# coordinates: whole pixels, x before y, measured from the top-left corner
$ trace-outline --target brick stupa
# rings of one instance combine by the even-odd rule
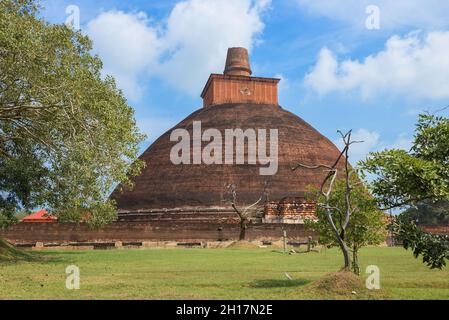
[[[317,236],[305,229],[304,219],[314,217],[315,205],[304,198],[310,186],[320,186],[327,172],[316,170],[300,170],[292,173],[292,165],[299,163],[333,165],[340,152],[330,141],[299,117],[278,106],[278,79],[253,77],[247,51],[242,48],[230,48],[224,74],[212,74],[203,91],[203,106],[160,137],[140,157],[147,165],[140,175],[133,178],[135,186],[132,190],[118,186],[111,196],[117,203],[119,211],[118,220],[98,230],[83,224],[57,222],[51,223],[30,223],[22,222],[0,232],[0,236],[17,245],[26,246],[39,246],[71,245],[76,247],[85,246],[95,248],[133,246],[220,246],[226,244],[226,240],[238,239],[241,233],[238,217],[230,203],[229,184],[235,185],[238,205],[242,207],[252,204],[266,191],[269,199],[257,215],[252,216],[247,232],[247,240],[263,242],[278,241],[286,231],[290,240],[308,242],[308,236]],[[222,133],[229,129],[278,129],[278,169],[275,175],[260,175],[260,164],[185,164],[175,165],[171,160],[171,151],[175,142],[171,141],[171,136],[175,129],[184,129],[192,136],[195,123],[201,122],[203,131],[209,129]],[[245,158],[249,158],[249,153],[245,151]]]
[[[117,202],[121,218],[162,219],[169,217],[173,219],[227,219],[234,214],[229,202],[228,184],[235,184],[238,194],[238,201],[242,206],[254,203],[262,194],[266,184],[270,202],[266,205],[264,222],[301,222],[315,213],[313,204],[307,203],[304,197],[310,186],[320,186],[325,175],[324,171],[304,170],[292,172],[292,165],[300,162],[306,164],[323,164],[332,165],[339,156],[340,152],[335,145],[302,119],[278,105],[278,84],[281,79],[253,77],[247,50],[243,48],[229,48],[224,74],[211,74],[202,93],[203,106],[160,137],[140,157],[147,165],[140,175],[134,178],[135,187],[131,190],[118,187],[111,196]],[[279,133],[279,156],[277,173],[270,177],[259,175],[259,165],[239,164],[208,165],[204,164],[175,165],[171,162],[170,153],[174,143],[169,139],[173,130],[181,128],[186,129],[192,134],[194,121],[201,121],[203,131],[212,128],[223,132],[227,129],[240,128],[244,130],[251,128],[269,130],[276,127]]]

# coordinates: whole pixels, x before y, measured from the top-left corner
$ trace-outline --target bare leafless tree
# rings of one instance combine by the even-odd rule
[[[318,164],[316,165],[310,165],[299,163],[291,169],[295,171],[300,168],[303,168],[313,170],[323,169],[327,174],[320,187],[320,193],[324,201],[316,203],[320,207],[326,212],[327,220],[334,232],[337,241],[344,257],[344,269],[349,270],[351,262],[350,259],[350,252],[345,240],[345,235],[350,219],[351,215],[354,211],[351,205],[351,191],[354,186],[351,183],[351,177],[354,172],[349,163],[349,150],[351,146],[356,143],[360,143],[363,141],[351,141],[352,131],[350,131],[344,134],[340,131],[338,131],[342,138],[344,144],[344,148],[333,165]],[[331,206],[330,203],[331,195],[336,181],[340,176],[344,177],[346,184],[344,213],[341,208]],[[345,218],[340,224],[338,229],[332,213],[337,212]],[[344,161],[344,168],[343,173],[339,173],[339,167],[340,161]]]
[[[239,224],[240,230],[239,241],[242,241],[246,239],[246,231],[248,227],[248,223],[250,222],[250,218],[255,217],[259,212],[263,211],[268,198],[267,188],[268,184],[265,182],[263,192],[260,198],[254,203],[248,206],[244,207],[239,207],[237,203],[237,192],[235,184],[229,184],[227,187],[231,197],[230,199],[231,205],[234,210],[239,218]]]

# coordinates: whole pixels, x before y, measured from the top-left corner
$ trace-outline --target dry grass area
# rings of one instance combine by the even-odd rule
[[[343,272],[330,273],[320,279],[308,285],[307,289],[314,293],[317,296],[327,295],[332,294],[336,298],[346,298],[349,293],[354,296],[360,295],[365,298],[369,299],[370,298],[375,299],[390,297],[383,291],[371,291],[367,289],[361,277],[355,275],[354,273],[341,271]]]
[[[232,243],[226,248],[243,249],[255,249],[259,248],[259,246],[251,242],[247,241],[236,241]]]

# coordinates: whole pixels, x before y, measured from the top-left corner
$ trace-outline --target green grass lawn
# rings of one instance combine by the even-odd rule
[[[35,253],[43,257],[44,261],[34,262],[0,263],[0,298],[5,299],[335,299],[449,299],[449,271],[430,270],[418,260],[414,259],[411,253],[399,248],[365,248],[361,253],[362,271],[369,265],[376,265],[381,269],[381,291],[358,292],[356,296],[350,292],[337,295],[333,292],[311,290],[313,282],[329,273],[337,271],[341,265],[341,257],[338,250],[324,250],[319,253],[306,253],[290,255],[282,254],[273,249],[161,249],[93,251],[48,251]],[[81,289],[74,291],[66,290],[65,285],[66,277],[65,270],[67,266],[72,264],[80,267],[81,277]],[[285,275],[286,271],[294,280],[288,280]]]

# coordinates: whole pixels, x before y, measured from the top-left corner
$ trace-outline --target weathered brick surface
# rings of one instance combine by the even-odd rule
[[[284,218],[296,220],[303,222],[303,221],[308,219],[313,220],[317,219],[316,214],[316,204],[312,202],[308,202],[305,198],[287,198],[280,201],[272,201],[265,206],[264,218],[267,220],[275,218]]]
[[[120,210],[131,211],[152,209],[201,207],[206,208],[229,206],[229,190],[225,187],[231,183],[236,184],[239,206],[249,205],[259,199],[267,182],[269,198],[277,201],[286,197],[302,197],[309,190],[310,186],[319,187],[328,172],[321,170],[312,170],[302,169],[292,172],[292,166],[300,162],[309,165],[319,164],[333,165],[340,153],[336,146],[302,119],[276,105],[238,104],[223,104],[202,109],[195,112],[175,127],[184,128],[193,136],[193,121],[201,121],[203,130],[214,128],[218,130],[224,135],[225,130],[239,128],[244,129],[278,129],[279,137],[278,173],[269,177],[260,175],[260,165],[208,165],[204,164],[198,165],[188,164],[174,165],[170,159],[171,148],[177,143],[170,141],[170,131],[161,136],[140,158],[148,164],[140,175],[132,179],[135,185],[133,191],[126,188],[122,194],[119,187],[111,197],[116,200]]]
[[[419,226],[425,231],[428,232],[435,234],[444,235],[449,235],[449,225],[440,225],[434,226],[424,225]]]
[[[210,77],[202,94],[203,102],[203,107],[207,108],[208,106],[230,103],[245,103],[278,105],[278,87],[279,79],[241,76],[228,75],[212,74]]]
[[[239,236],[239,227],[235,224],[227,224],[173,221],[143,222],[115,222],[99,230],[93,230],[85,225],[53,223],[19,223],[6,230],[0,231],[0,236],[15,244],[33,244],[37,242],[48,243],[81,243],[104,242],[114,243],[118,241],[126,242],[169,241],[187,242],[196,241],[236,240]],[[287,230],[288,237],[292,239],[302,239],[312,234],[305,230],[303,225],[256,224],[249,226],[247,233],[248,240],[265,239],[278,239],[282,237],[282,229]]]
[[[140,158],[148,165],[139,176],[132,178],[135,186],[133,191],[119,185],[110,198],[115,199],[121,212],[135,212],[141,210],[170,210],[176,209],[190,210],[196,208],[208,209],[229,207],[229,184],[236,184],[239,206],[251,205],[260,197],[268,182],[269,199],[279,201],[288,197],[301,198],[311,186],[319,187],[327,174],[325,170],[312,170],[302,169],[292,172],[292,166],[300,162],[309,165],[333,165],[340,155],[338,148],[330,141],[299,117],[283,109],[278,103],[278,87],[279,79],[270,78],[252,77],[248,51],[243,48],[229,48],[224,74],[212,74],[203,89],[204,108],[196,111],[158,139]],[[260,160],[258,165],[248,165],[248,154],[245,155],[245,163],[232,165],[224,163],[211,165],[201,164],[192,164],[193,143],[190,144],[190,163],[175,165],[171,162],[170,156],[172,149],[177,143],[170,140],[171,132],[176,129],[188,130],[192,143],[194,122],[201,122],[202,132],[208,129],[217,129],[224,138],[227,129],[258,130],[278,130],[278,171],[272,176],[264,176],[260,174]],[[299,212],[308,217],[312,214],[309,207],[295,208],[296,204],[285,204],[280,215],[286,217],[297,217]],[[221,159],[225,157],[225,147]],[[234,148],[234,160],[237,155]],[[208,143],[201,143],[204,148]],[[342,168],[342,160],[338,168]],[[266,137],[269,142],[271,137]]]
[[[237,47],[229,48],[228,50],[225,69],[223,74],[230,75],[236,75],[251,76],[252,72],[249,59],[249,54],[247,48]]]

